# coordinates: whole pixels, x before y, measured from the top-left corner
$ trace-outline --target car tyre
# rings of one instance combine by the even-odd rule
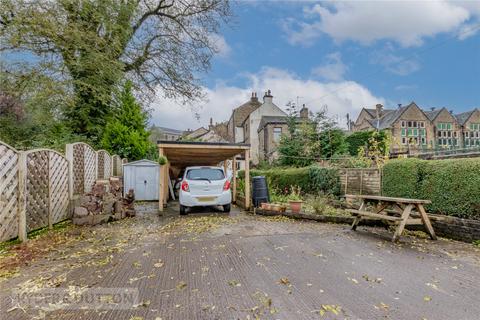
[[[186,212],[186,207],[182,205],[180,205],[180,215],[184,215],[188,214]]]
[[[226,204],[228,205],[223,205],[223,211],[228,213],[229,212],[231,211],[231,204]]]

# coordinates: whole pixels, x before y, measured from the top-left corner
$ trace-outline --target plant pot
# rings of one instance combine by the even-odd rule
[[[261,203],[261,209],[266,210],[269,204],[267,203]]]
[[[303,201],[301,200],[290,200],[289,202],[292,213],[300,213],[301,211]]]
[[[287,206],[282,204],[281,206],[280,204],[280,212],[283,213],[286,211],[287,207]]]
[[[267,203],[265,205],[265,210],[269,210],[268,211],[272,210],[272,204],[268,203]]]
[[[279,212],[280,210],[280,205],[276,204],[272,204],[271,206],[271,210],[275,212]]]

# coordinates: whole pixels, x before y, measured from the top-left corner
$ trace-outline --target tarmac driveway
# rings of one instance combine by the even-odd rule
[[[348,226],[248,215],[235,210],[229,215],[216,211],[195,212],[185,217],[178,216],[175,210],[170,210],[160,218],[150,205],[139,206],[141,213],[134,218],[95,227],[71,227],[56,238],[50,235],[17,249],[13,253],[23,257],[9,277],[0,282],[0,319],[30,319],[34,317],[52,319],[359,319],[478,319],[480,312],[480,250],[468,244],[445,240],[433,241],[415,236],[404,236],[400,244],[392,244],[389,240],[392,235],[385,230],[360,227],[358,232],[351,232]],[[102,295],[100,300],[74,300],[83,294]],[[52,298],[53,293],[66,295],[71,298],[58,301]],[[0,263],[13,257],[0,257]],[[35,255],[37,250],[44,253]]]

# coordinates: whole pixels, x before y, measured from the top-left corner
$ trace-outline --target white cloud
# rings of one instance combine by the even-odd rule
[[[444,0],[436,1],[363,1],[331,2],[309,6],[304,9],[306,21],[295,23],[290,20],[286,27],[287,35],[290,43],[295,44],[309,45],[313,43],[323,34],[327,34],[338,42],[349,40],[357,41],[363,44],[369,44],[378,40],[393,40],[405,47],[421,45],[425,38],[434,36],[440,33],[459,32],[460,38],[462,28],[475,21],[478,25],[480,14],[480,1],[461,2]]]
[[[231,53],[232,49],[231,48],[226,41],[224,37],[218,34],[213,34],[213,32],[210,36],[210,39],[214,45],[215,48],[217,52],[217,56],[224,58],[228,57]]]
[[[211,89],[205,88],[205,93],[209,101],[192,109],[178,105],[173,101],[160,98],[152,105],[152,123],[162,126],[180,129],[196,128],[202,125],[207,126],[211,116],[215,122],[225,121],[229,119],[232,110],[248,100],[252,91],[257,91],[260,101],[266,89],[271,89],[274,97],[274,102],[280,107],[285,109],[285,105],[290,101],[295,101],[298,95],[300,103],[306,103],[311,111],[320,111],[324,104],[328,106],[329,115],[337,115],[342,118],[348,113],[354,116],[359,112],[362,107],[375,105],[377,103],[385,103],[385,99],[373,95],[368,89],[353,81],[323,82],[311,79],[303,79],[290,72],[280,69],[265,67],[257,73],[246,74],[247,80],[245,86],[230,86],[220,83]],[[195,117],[196,111],[199,115],[199,121]]]
[[[388,72],[398,75],[403,76],[408,75],[415,72],[419,70],[421,66],[417,59],[414,57],[408,57],[406,58],[393,53],[395,49],[391,46],[387,46],[382,50],[376,51],[372,53],[370,61],[373,64],[379,64],[383,66]]]
[[[343,80],[344,75],[348,68],[342,61],[340,52],[335,52],[327,55],[326,59],[326,63],[313,69],[312,74],[320,77],[327,80],[335,81],[339,81]]]

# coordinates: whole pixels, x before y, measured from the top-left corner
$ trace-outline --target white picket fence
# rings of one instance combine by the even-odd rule
[[[66,145],[65,155],[51,149],[37,149],[26,151],[20,151],[0,141],[0,241],[4,241],[18,237],[22,241],[26,240],[29,231],[52,225],[70,217],[71,212],[69,208],[71,200],[91,190],[94,183],[97,179],[107,179],[112,176],[122,176],[122,164],[125,160],[116,155],[112,156],[105,150],[96,151],[88,144],[80,142]]]

